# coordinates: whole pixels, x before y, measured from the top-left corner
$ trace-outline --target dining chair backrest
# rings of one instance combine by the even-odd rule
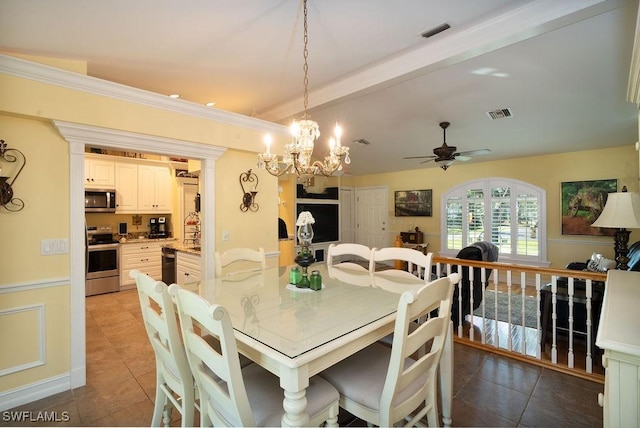
[[[330,244],[327,251],[327,266],[338,265],[344,268],[351,268],[359,270],[369,270],[372,257],[372,252],[375,250],[361,244],[351,243],[343,243],[339,244]],[[346,258],[348,261],[340,261]]]
[[[217,278],[223,275],[223,269],[228,267],[234,263],[247,262],[256,269],[266,269],[267,265],[264,249],[261,247],[256,250],[251,248],[236,248],[230,249],[222,253],[215,252],[215,274]],[[242,263],[243,268],[245,268],[246,264]]]
[[[417,276],[424,279],[425,283],[430,282],[430,276],[433,253],[429,253],[425,254],[414,249],[401,247],[385,247],[387,248],[375,249],[373,252],[372,262],[370,266],[370,271],[374,272],[376,263],[380,262],[400,260],[407,263],[407,270],[391,269],[384,270],[385,274],[390,275],[406,276],[407,274]]]
[[[201,426],[256,426],[243,380],[231,319],[226,309],[220,305],[210,304],[202,297],[173,283],[169,291],[176,299],[182,332],[188,360],[200,395]],[[215,349],[208,344],[201,335],[197,333],[196,325],[200,327],[202,333],[219,337],[220,349]]]
[[[129,275],[135,279],[144,324],[155,355],[157,376],[156,395],[153,417],[151,426],[160,426],[161,418],[165,418],[164,423],[168,426],[170,413],[169,400],[179,410],[182,416],[182,426],[193,426],[195,403],[193,378],[188,363],[183,344],[180,338],[178,323],[173,303],[166,284],[156,280],[137,270],[132,270]],[[179,400],[175,399],[174,394],[179,395]]]
[[[435,407],[435,383],[437,379],[437,370],[450,323],[450,314],[454,284],[459,283],[459,274],[453,274],[427,284],[415,291],[403,293],[399,301],[389,365],[380,403],[380,426],[391,426],[411,413],[425,401],[425,396],[430,395]],[[407,397],[402,395],[403,389],[416,382],[422,386]],[[416,325],[413,321],[420,317],[431,313],[436,310],[439,315],[428,318],[426,322]],[[424,407],[420,412],[412,416],[414,422],[419,420],[430,410]],[[408,359],[418,351],[426,353],[418,360]],[[426,351],[422,349],[423,345],[431,343]]]
[[[343,283],[360,286],[368,287],[373,285],[371,273],[368,270],[360,269],[361,265],[356,268],[352,267],[349,263],[339,263],[335,265],[327,265],[327,273],[330,279],[334,279]],[[348,266],[342,266],[346,264]]]

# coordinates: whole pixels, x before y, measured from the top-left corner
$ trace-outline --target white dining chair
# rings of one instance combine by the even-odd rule
[[[181,413],[181,426],[190,427],[194,425],[195,394],[193,378],[188,363],[184,347],[180,338],[179,329],[175,310],[166,284],[160,281],[156,281],[147,275],[137,270],[132,270],[129,275],[135,279],[144,324],[155,355],[156,375],[156,393],[151,426],[155,427],[160,426],[161,421],[167,428],[170,423],[172,407],[174,407]]]
[[[279,384],[280,379],[255,363],[244,368],[240,367],[236,342],[230,316],[226,309],[220,305],[210,304],[202,297],[173,283],[168,290],[176,298],[181,327],[188,360],[200,395],[200,426],[280,426],[283,413],[283,403],[284,393]],[[306,390],[307,412],[310,418],[309,425],[318,426],[325,422],[330,426],[337,426],[338,404],[339,395],[336,389],[323,379],[317,376],[311,378]],[[219,337],[221,345],[220,351],[213,348],[198,334],[194,332],[194,324],[200,325],[206,333]]]
[[[267,267],[266,258],[264,250],[261,246],[258,250],[250,248],[236,248],[230,249],[222,253],[215,252],[215,276],[217,277],[222,276],[224,269],[235,263],[241,264],[240,262],[247,262],[249,263],[243,263],[240,270],[247,270],[247,266],[251,269],[266,269]]]
[[[376,263],[400,260],[407,263],[408,270],[392,269],[386,269],[381,271],[384,275],[409,277],[407,275],[411,275],[423,278],[425,283],[429,283],[431,276],[431,268],[433,253],[429,253],[425,254],[414,249],[401,247],[385,247],[387,248],[375,249],[372,253],[372,260],[370,266],[370,271],[374,273]]]
[[[358,270],[368,270],[372,257],[372,252],[375,250],[361,244],[351,243],[343,243],[339,244],[330,244],[327,251],[327,266],[340,265],[341,268],[350,268]]]
[[[429,426],[438,426],[437,371],[450,324],[450,310],[454,284],[459,281],[459,274],[454,274],[422,286],[416,292],[404,292],[400,297],[395,325],[393,343],[391,348],[377,342],[322,372],[321,376],[337,388],[340,394],[340,407],[369,424],[388,427],[403,421],[409,426],[413,426],[426,415]],[[417,318],[438,309],[438,315],[410,330],[409,325]],[[428,345],[426,353],[417,359],[412,358],[424,344]]]

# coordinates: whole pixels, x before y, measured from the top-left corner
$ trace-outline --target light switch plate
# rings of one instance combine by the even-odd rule
[[[51,255],[66,254],[69,250],[68,239],[42,239],[41,242],[41,254],[46,256]]]

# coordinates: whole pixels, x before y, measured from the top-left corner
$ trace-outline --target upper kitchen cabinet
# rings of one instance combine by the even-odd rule
[[[172,202],[172,190],[170,169],[164,166],[138,165],[138,210],[145,212],[170,213]]]
[[[104,189],[113,189],[116,183],[115,174],[115,164],[113,161],[102,159],[99,157],[94,157],[86,154],[85,159],[85,187],[89,188]]]
[[[138,165],[133,163],[116,163],[115,167],[116,173],[116,212],[123,212],[130,213],[138,211]]]

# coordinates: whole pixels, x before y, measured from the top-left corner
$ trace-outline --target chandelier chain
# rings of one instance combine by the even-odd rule
[[[266,151],[258,155],[258,168],[265,168],[270,175],[279,176],[288,173],[296,174],[303,182],[305,187],[309,185],[313,176],[320,175],[328,177],[334,175],[340,175],[344,164],[350,164],[349,148],[341,145],[340,138],[342,134],[342,129],[337,123],[332,137],[329,141],[329,154],[322,160],[313,160],[314,145],[320,134],[318,123],[309,118],[308,109],[308,19],[307,0],[302,0],[303,6],[303,25],[304,35],[303,39],[304,103],[304,113],[302,119],[298,121],[294,120],[291,129],[292,141],[284,146],[285,154],[281,157],[269,151],[272,140],[270,135],[265,136]]]
[[[304,27],[303,35],[304,33],[303,40],[304,44],[303,53],[304,64],[303,65],[304,77],[303,81],[304,89],[304,111],[303,118],[306,119],[308,118],[307,108],[308,110],[308,36],[307,13],[307,0],[303,0],[303,29]]]

